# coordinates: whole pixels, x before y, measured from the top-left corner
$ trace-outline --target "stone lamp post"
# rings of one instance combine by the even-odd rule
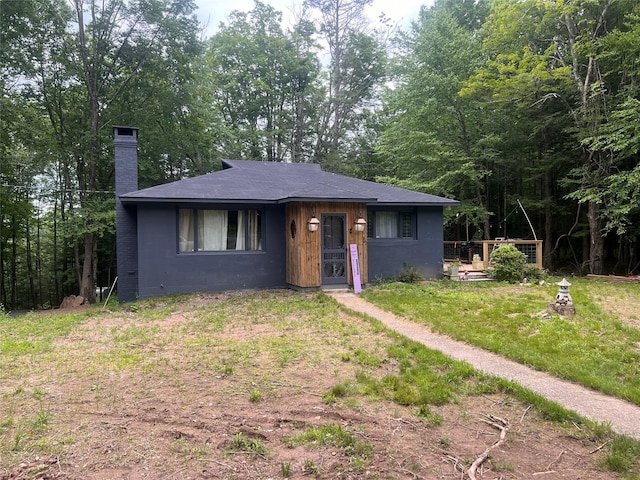
[[[576,312],[569,290],[571,283],[566,280],[566,278],[561,279],[563,280],[555,284],[559,286],[559,291],[556,296],[555,302],[548,305],[548,310],[563,315],[574,315]]]

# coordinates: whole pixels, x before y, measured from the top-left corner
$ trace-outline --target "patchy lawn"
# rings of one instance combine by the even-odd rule
[[[508,384],[481,375],[468,366],[389,333],[375,322],[347,313],[325,295],[269,290],[264,292],[174,297],[147,301],[108,311],[92,309],[74,313],[31,314],[17,319],[0,318],[0,479],[164,479],[270,479],[285,478],[458,479],[500,436],[495,424],[504,419],[508,425],[505,440],[478,469],[476,478],[608,479],[621,478],[615,470],[632,479],[637,468],[637,444],[611,435],[606,426],[593,425]],[[611,447],[622,442],[622,450]]]
[[[566,318],[546,313],[546,305],[554,301],[558,288],[553,282],[543,286],[461,282],[426,282],[420,285],[390,284],[368,289],[363,294],[364,298],[385,309],[429,327],[433,330],[494,352],[519,362],[640,405],[640,284],[613,284],[598,280],[572,279],[571,293],[577,312],[575,316]]]

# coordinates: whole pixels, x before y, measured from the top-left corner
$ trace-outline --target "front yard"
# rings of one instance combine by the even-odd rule
[[[612,434],[606,426],[592,424],[514,385],[478,373],[470,367],[385,330],[378,323],[346,311],[325,295],[284,291],[173,297],[75,312],[33,313],[15,320],[0,315],[0,479],[228,478],[233,479],[319,478],[346,479],[460,479],[476,459],[499,438],[495,418],[507,423],[506,441],[483,462],[476,478],[539,478],[594,479],[639,478],[640,444]],[[572,336],[602,335],[604,345],[616,345],[632,359],[635,330],[619,322],[594,299],[584,310],[587,286],[575,288],[576,307],[590,319],[567,322],[532,317],[553,290],[497,286],[464,288],[443,282],[416,287],[390,285],[368,289],[366,295],[378,303],[395,296],[404,314],[466,330],[466,322],[489,324],[489,317],[510,319],[495,330],[476,331],[474,337],[501,337],[501,328],[550,336],[543,327],[559,324]],[[591,352],[604,358],[611,347]],[[596,327],[597,312],[607,312]],[[607,293],[627,298],[628,291]]]

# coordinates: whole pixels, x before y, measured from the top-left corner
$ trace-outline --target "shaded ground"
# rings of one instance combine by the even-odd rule
[[[0,476],[1,480],[34,478],[95,479],[201,479],[354,478],[397,479],[459,479],[477,457],[498,439],[498,430],[484,422],[492,415],[509,421],[506,443],[492,452],[477,476],[484,479],[612,479],[618,477],[597,467],[604,454],[601,442],[589,440],[579,426],[559,427],[543,420],[535,408],[499,394],[460,397],[445,406],[432,406],[429,418],[417,415],[416,409],[379,399],[351,396],[327,401],[326,391],[363,371],[379,377],[398,372],[397,362],[385,353],[395,339],[362,318],[345,313],[324,297],[280,291],[258,294],[239,294],[193,297],[174,305],[159,304],[142,310],[101,314],[87,319],[42,355],[21,355],[4,365],[0,380]],[[311,442],[292,447],[289,440],[311,426],[338,425],[367,448],[361,450],[337,445],[318,445]]]

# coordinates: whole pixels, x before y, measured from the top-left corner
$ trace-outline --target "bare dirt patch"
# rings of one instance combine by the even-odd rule
[[[397,371],[399,365],[385,353],[395,339],[360,317],[347,314],[326,298],[288,292],[271,292],[264,294],[193,297],[169,308],[165,316],[106,312],[87,319],[68,336],[57,341],[52,351],[37,358],[18,358],[20,376],[4,375],[0,408],[0,479],[214,479],[334,478],[339,479],[461,479],[473,461],[498,439],[499,432],[484,421],[492,415],[508,421],[507,440],[490,454],[476,474],[481,479],[613,479],[617,476],[596,467],[604,453],[596,442],[586,439],[577,426],[561,427],[544,420],[536,410],[509,397],[490,395],[462,397],[444,406],[433,406],[430,411],[442,420],[437,425],[417,415],[416,409],[386,400],[352,395],[328,403],[325,394],[334,386],[354,379],[358,371],[381,377]],[[366,455],[338,445],[318,445],[313,442],[292,446],[289,440],[312,426],[337,425],[371,448]],[[378,363],[358,360],[377,357]],[[321,302],[315,311],[308,303]]]
[[[635,328],[640,328],[640,284],[635,283],[623,286],[617,284],[615,289],[611,285],[605,282],[601,282],[600,287],[600,295],[594,297],[594,300],[600,308],[617,316],[623,324]]]

